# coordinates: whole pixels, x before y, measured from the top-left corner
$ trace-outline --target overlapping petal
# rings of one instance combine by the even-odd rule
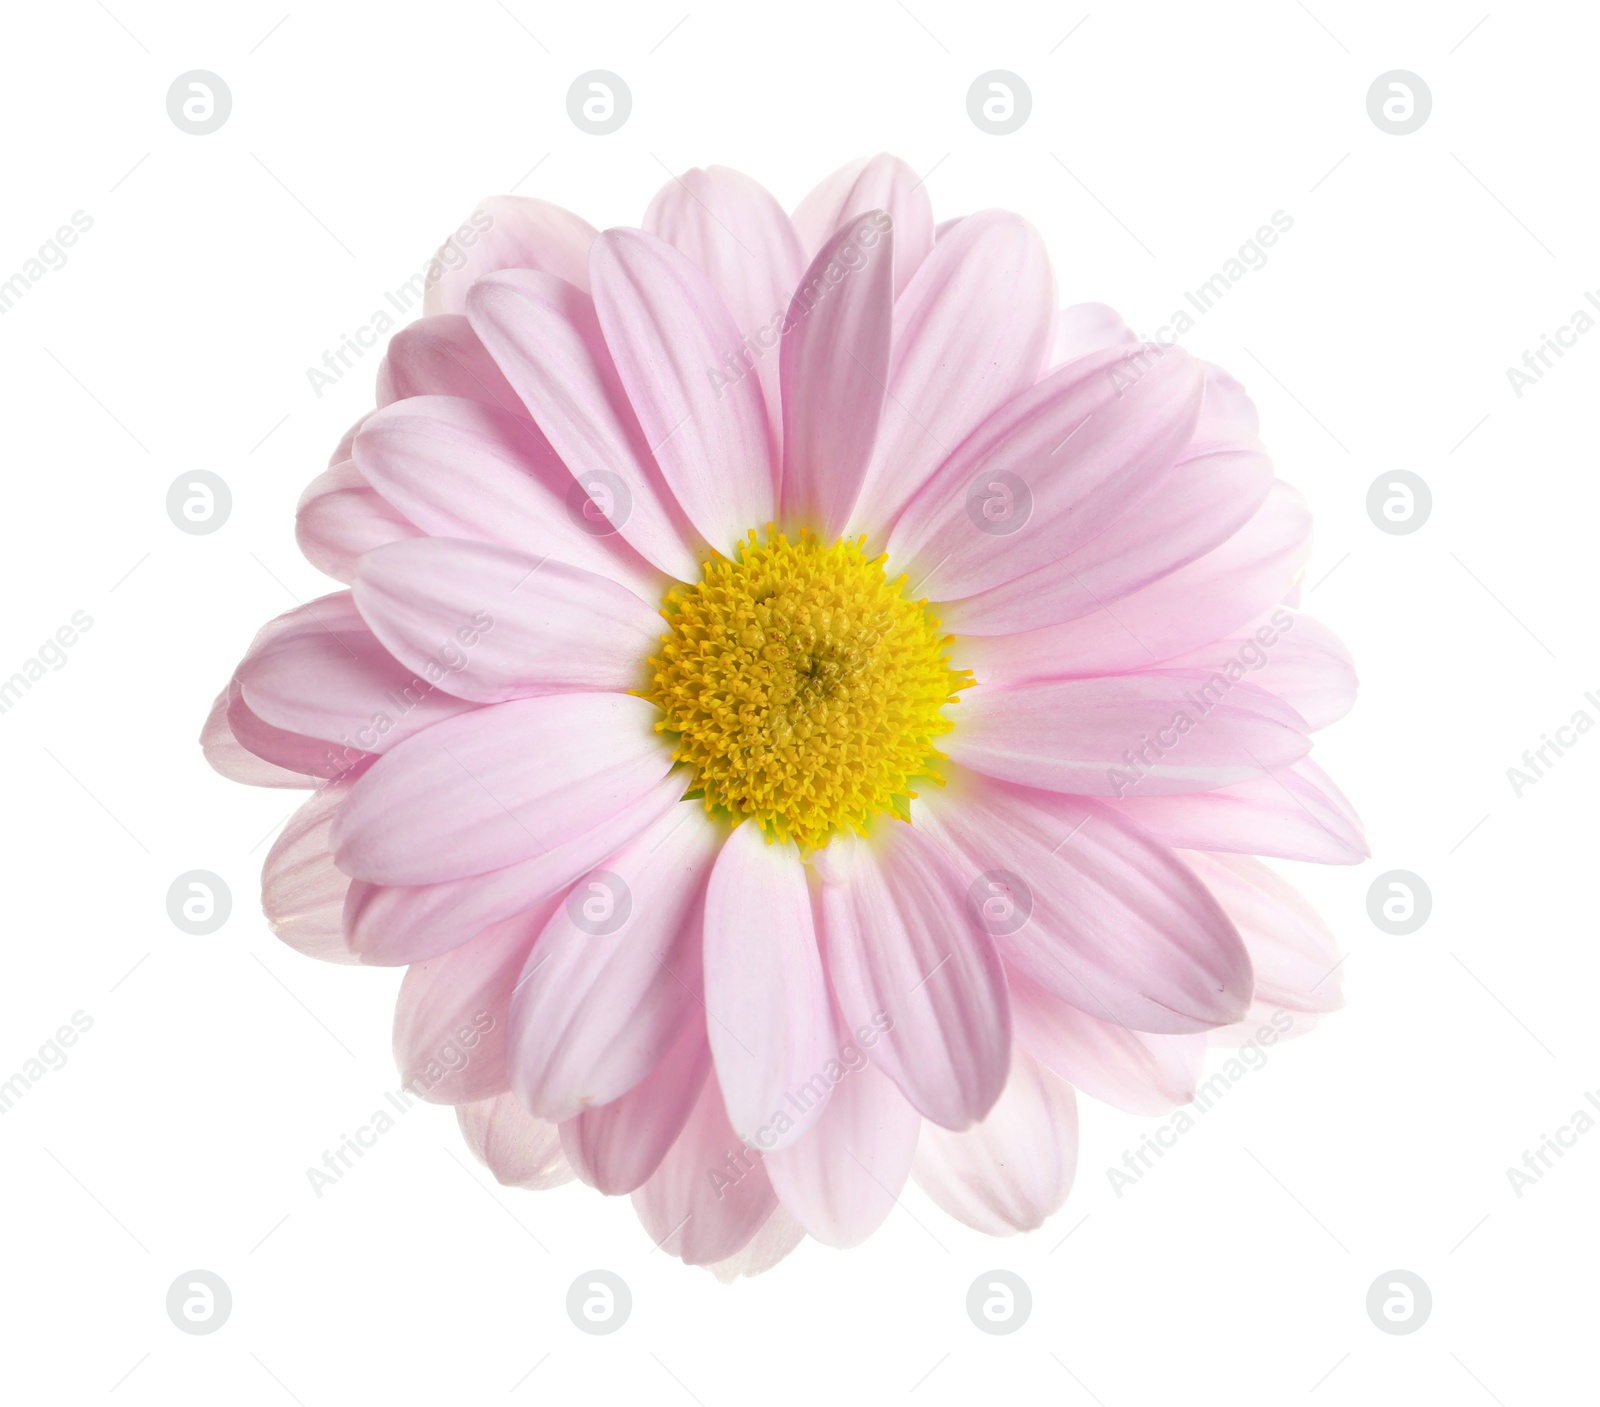
[[[580,879],[553,912],[526,957],[510,1012],[512,1083],[523,1103],[537,1114],[558,1122],[622,1097],[666,1057],[685,1023],[702,1010],[701,940],[706,885],[717,850],[717,836],[697,820],[692,806],[679,806],[606,861],[605,868]]]

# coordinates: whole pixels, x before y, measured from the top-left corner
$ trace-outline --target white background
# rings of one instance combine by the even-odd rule
[[[1589,6],[1355,3],[981,5],[885,0],[793,5],[295,4],[66,0],[6,12],[4,280],[79,209],[94,228],[0,319],[6,485],[0,675],[9,675],[79,609],[95,624],[0,723],[6,783],[7,979],[0,986],[0,1079],[80,1010],[94,1026],[0,1121],[4,1230],[0,1391],[9,1401],[320,1404],[354,1401],[901,1401],[1453,1403],[1592,1400],[1598,1129],[1518,1199],[1505,1173],[1600,1087],[1593,846],[1600,737],[1592,733],[1518,799],[1505,770],[1600,688],[1593,622],[1596,331],[1518,399],[1505,372],[1598,288],[1594,77],[1600,27]],[[257,869],[294,795],[235,787],[205,768],[195,740],[211,699],[261,620],[332,588],[294,550],[293,500],[370,397],[377,353],[318,400],[304,371],[375,311],[486,193],[540,194],[605,225],[635,222],[668,172],[716,162],[751,172],[791,207],[828,170],[886,148],[928,175],[938,218],[996,204],[1024,212],[1051,248],[1064,301],[1105,300],[1149,334],[1278,209],[1294,227],[1183,341],[1246,381],[1281,473],[1309,495],[1320,528],[1305,603],[1349,641],[1364,680],[1360,705],[1317,749],[1366,818],[1375,859],[1354,870],[1287,866],[1344,944],[1348,1009],[1241,1081],[1137,1186],[1116,1197],[1105,1171],[1156,1125],[1085,1101],[1078,1185],[1064,1211],[1036,1235],[994,1242],[950,1222],[914,1190],[866,1247],[842,1254],[809,1243],[772,1274],[727,1287],[652,1250],[629,1208],[575,1184],[546,1195],[501,1190],[460,1144],[449,1109],[418,1108],[319,1201],[305,1174],[395,1086],[388,1025],[398,971],[324,967],[277,944],[256,911]],[[233,887],[234,917],[214,937],[187,937],[165,915],[167,885],[188,869],[215,870]],[[566,1286],[596,1265],[628,1280],[634,1314],[619,1334],[587,1338],[565,1316]],[[173,1277],[201,1266],[232,1286],[232,1319],[209,1338],[180,1335],[163,1308]],[[1430,1322],[1406,1338],[1380,1334],[1365,1314],[1367,1286],[1394,1267],[1423,1276],[1435,1299]],[[167,485],[203,467],[232,486],[234,516],[215,536],[184,536],[165,517]],[[964,1312],[968,1284],[994,1266],[1028,1281],[1033,1318],[1010,1337],[980,1335]],[[635,108],[615,136],[585,136],[566,117],[567,85],[592,67],[623,75]],[[1365,516],[1367,486],[1397,468],[1429,482],[1434,515],[1414,536],[1385,536]],[[1415,935],[1390,938],[1367,919],[1367,886],[1396,867],[1428,881],[1435,909]],[[223,75],[235,106],[215,135],[180,133],[164,110],[169,83],[194,67]],[[1035,107],[1014,136],[982,134],[966,115],[968,84],[992,67],[1022,75]],[[1395,67],[1424,77],[1435,108],[1415,135],[1385,135],[1366,116],[1367,87]]]

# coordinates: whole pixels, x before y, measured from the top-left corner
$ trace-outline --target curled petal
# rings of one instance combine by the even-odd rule
[[[1036,1229],[1065,1202],[1073,1181],[1079,1147],[1074,1089],[1024,1052],[1015,1053],[1006,1087],[982,1123],[957,1133],[930,1123],[924,1125],[914,1167],[916,1183],[949,1214],[977,1230],[995,1236]]]
[[[983,1117],[1002,1089],[1011,1050],[1010,1012],[1003,969],[991,938],[970,921],[964,884],[953,860],[918,827],[893,819],[870,839],[841,838],[832,843],[823,877],[821,904],[829,978],[843,1018],[857,1031],[875,1028],[883,1033],[867,1053],[923,1115],[950,1128],[962,1128]]]
[[[702,270],[671,246],[641,231],[613,230],[597,239],[591,258],[596,313],[615,367],[665,482],[702,539],[723,552],[731,552],[752,525],[768,523],[774,514],[776,480],[764,401],[757,378],[724,378],[710,374],[728,349],[738,345],[740,332]]]
[[[1332,631],[1314,619],[1281,606],[1231,634],[1167,662],[1166,668],[1209,674],[1244,674],[1257,686],[1272,692],[1296,710],[1314,732],[1342,718],[1354,706],[1357,684],[1353,660],[1344,645]]]
[[[652,600],[659,598],[666,579],[594,514],[594,504],[517,401],[514,412],[455,395],[419,396],[375,412],[363,426],[352,447],[356,463],[373,486],[427,536],[488,543],[606,575]]]
[[[1131,348],[1140,340],[1114,309],[1099,303],[1082,303],[1063,308],[1057,313],[1047,367],[1052,369],[1113,346]]]
[[[774,445],[781,441],[780,393],[777,358],[771,353],[792,291],[805,264],[805,255],[792,222],[775,199],[750,177],[724,167],[692,170],[670,179],[653,200],[642,223],[645,230],[677,248],[704,271],[720,295],[743,339],[739,346],[729,348],[721,366],[732,375],[753,364],[762,389]]]
[[[349,780],[336,780],[325,785],[305,801],[290,819],[268,853],[262,872],[262,906],[270,927],[281,940],[306,955],[337,963],[353,963],[360,960],[344,938],[343,915],[350,879],[334,865],[329,835],[333,818],[349,791]]]
[[[516,983],[528,953],[556,901],[550,900],[525,914],[487,928],[469,943],[409,968],[402,983],[395,1013],[393,1047],[404,1086],[431,1102],[461,1104],[501,1094],[511,1088],[507,1056],[510,1027],[509,1010]]]
[[[1240,1019],[1253,991],[1249,957],[1235,927],[1210,892],[1170,850],[1100,803],[1026,788],[956,777],[948,793],[931,793],[913,804],[913,819],[962,860],[971,882],[963,901],[977,911],[1010,965],[1053,994],[1101,1020],[1140,1030],[1170,1034],[1202,1031]]]
[[[706,1080],[682,1133],[649,1180],[633,1194],[634,1207],[647,1233],[659,1248],[689,1264],[712,1265],[732,1259],[754,1239],[778,1205],[759,1153],[746,1147],[729,1125],[722,1093],[714,1077]]]
[[[311,481],[303,493],[296,511],[296,541],[305,557],[322,572],[345,583],[353,579],[359,558],[373,548],[420,535],[420,530],[372,487],[355,463],[347,459],[336,464]]]
[[[1234,852],[1329,864],[1358,864],[1370,854],[1359,820],[1351,804],[1309,756],[1288,767],[1273,768],[1264,776],[1192,795],[1147,796],[1131,795],[1109,805],[1175,848]]]
[[[841,227],[867,212],[880,208],[888,213],[897,232],[895,296],[901,295],[933,248],[934,234],[931,206],[924,181],[902,160],[884,153],[858,161],[830,175],[806,196],[794,213],[794,223],[808,256],[813,256]]]
[[[215,699],[202,730],[200,741],[203,755],[210,766],[222,776],[242,784],[278,788],[306,788],[316,786],[318,778],[311,772],[287,765],[288,761],[300,762],[300,754],[279,754],[285,761],[271,761],[246,745],[234,727],[231,715],[236,709],[246,712],[238,695],[238,683],[234,680]],[[310,748],[310,756],[315,761],[322,746],[313,740],[303,740]]]
[[[699,1013],[701,940],[706,884],[719,837],[693,805],[682,805],[651,826],[592,875],[580,880],[554,911],[525,962],[511,1010],[513,1085],[525,1106],[557,1122],[620,1097],[646,1077],[671,1048],[684,1023]]]
[[[1231,1043],[1245,1043],[1265,1024],[1298,1035],[1343,1005],[1341,958],[1336,939],[1326,923],[1302,895],[1266,865],[1249,856],[1188,852],[1182,857],[1210,889],[1239,930],[1249,952],[1256,977],[1255,998],[1240,1024],[1226,1033]],[[1293,1025],[1283,1026],[1285,1012]]]
[[[461,227],[441,247],[425,291],[424,310],[430,314],[465,313],[467,292],[477,279],[503,269],[539,270],[587,290],[588,250],[597,233],[583,218],[549,202],[528,197],[494,196],[481,201]]]
[[[775,1207],[761,1227],[743,1248],[725,1260],[713,1263],[707,1267],[722,1283],[730,1283],[743,1276],[755,1276],[773,1268],[795,1250],[805,1238],[804,1229],[781,1204]]]
[[[1138,1031],[1089,1015],[1013,970],[1009,975],[1018,1043],[1050,1070],[1086,1094],[1131,1113],[1148,1116],[1164,1114],[1192,1099],[1207,1047],[1207,1033],[1159,1034]]]
[[[490,275],[474,285],[467,304],[472,324],[557,455],[602,511],[595,524],[615,531],[655,567],[683,581],[696,579],[704,541],[685,516],[663,478],[603,336],[593,300],[571,284],[542,273],[511,271]]]
[[[528,1114],[509,1093],[457,1107],[458,1124],[469,1147],[503,1185],[544,1191],[571,1181],[574,1175],[564,1156],[556,1127]]]
[[[793,1145],[767,1154],[765,1166],[781,1202],[805,1230],[825,1244],[844,1248],[862,1243],[889,1215],[909,1174],[922,1121],[895,1084],[856,1051],[857,1069],[839,1065],[840,1075],[818,1120]]]
[[[969,215],[936,244],[896,301],[888,393],[874,455],[857,501],[850,531],[865,531],[876,541],[934,469],[993,412],[1035,381],[1052,334],[1054,290],[1048,256],[1036,231],[1018,216],[996,210]],[[896,220],[896,258],[905,258],[903,226]]]
[[[378,373],[376,400],[380,408],[405,399],[438,396],[456,397],[493,406],[505,413],[521,413],[520,401],[464,316],[459,312],[421,318],[394,333]]]
[[[1220,545],[1126,594],[1108,594],[1068,558],[1070,570],[1089,584],[1098,600],[1094,609],[1059,624],[973,641],[968,662],[983,680],[996,682],[1036,678],[1039,660],[1072,660],[1075,675],[1111,675],[1149,669],[1222,637],[1281,602],[1305,566],[1310,552],[1310,516],[1302,496],[1281,481],[1274,484],[1251,519]],[[1083,549],[1090,554],[1120,529],[1114,527]],[[1123,520],[1134,537],[1145,529],[1140,516]],[[1122,543],[1110,555],[1120,561]],[[1134,542],[1135,556],[1145,549]]]
[[[613,1102],[589,1108],[561,1124],[562,1143],[577,1176],[609,1196],[635,1191],[651,1177],[685,1126],[712,1065],[703,1019],[686,1020],[673,1046],[642,1081]]]
[[[1037,570],[1046,570],[1137,509],[1170,473],[1189,442],[1200,411],[1204,368],[1181,352],[1114,347],[1074,362],[1020,392],[981,423],[938,467],[899,516],[887,544],[892,560],[905,565],[921,591],[936,601],[960,600]]]
[[[827,541],[838,535],[849,518],[873,452],[887,385],[892,329],[893,234],[879,229],[889,221],[883,211],[874,211],[830,237],[804,274],[783,325],[785,332],[780,355],[784,433],[782,496],[786,521],[813,525]]]
[[[448,694],[437,680],[448,672],[436,658],[431,672],[424,667],[414,672],[386,650],[359,614],[350,592],[339,592],[299,608],[276,621],[271,635],[257,640],[237,670],[243,702],[256,717],[275,728],[323,741],[325,754],[360,752],[382,753],[440,721],[468,712],[474,705]]]

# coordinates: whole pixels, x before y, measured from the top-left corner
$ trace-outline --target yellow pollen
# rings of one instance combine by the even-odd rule
[[[906,597],[906,578],[887,579],[884,555],[867,558],[863,538],[824,546],[808,531],[791,540],[768,524],[765,543],[751,530],[731,559],[717,553],[704,563],[701,581],[669,592],[661,613],[671,627],[649,662],[652,686],[644,695],[664,711],[656,729],[672,738],[674,760],[693,769],[689,796],[702,796],[707,811],[724,815],[736,825],[750,818],[771,838],[814,850],[845,829],[867,834],[875,817],[887,814],[907,819],[915,781],[942,784],[934,740],[953,726],[943,711],[974,678],[949,664],[950,635],[941,634],[926,601]]]

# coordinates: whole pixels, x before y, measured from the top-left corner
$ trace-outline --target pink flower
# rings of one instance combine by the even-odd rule
[[[466,1138],[502,1181],[541,1188],[577,1175],[608,1194],[631,1193],[647,1233],[676,1255],[728,1275],[766,1268],[807,1235],[843,1247],[871,1234],[911,1176],[952,1216],[995,1235],[1037,1227],[1068,1195],[1077,1149],[1075,1090],[1144,1115],[1191,1098],[1208,1042],[1296,1034],[1340,1002],[1331,935],[1301,898],[1253,855],[1354,864],[1366,849],[1351,807],[1309,757],[1311,733],[1348,709],[1356,682],[1344,648],[1294,605],[1310,539],[1304,501],[1275,476],[1241,386],[1174,346],[1142,345],[1106,307],[1057,305],[1044,243],[1020,216],[987,210],[935,227],[924,187],[901,161],[881,156],[831,175],[790,216],[750,178],[717,168],[669,182],[636,229],[603,232],[537,199],[490,199],[442,252],[423,318],[394,335],[378,377],[378,407],[349,433],[299,505],[305,555],[348,586],[264,627],[215,705],[202,742],[219,772],[261,786],[316,787],[265,862],[264,908],[291,946],[331,960],[405,966],[395,1046],[409,1087],[457,1109]]]

